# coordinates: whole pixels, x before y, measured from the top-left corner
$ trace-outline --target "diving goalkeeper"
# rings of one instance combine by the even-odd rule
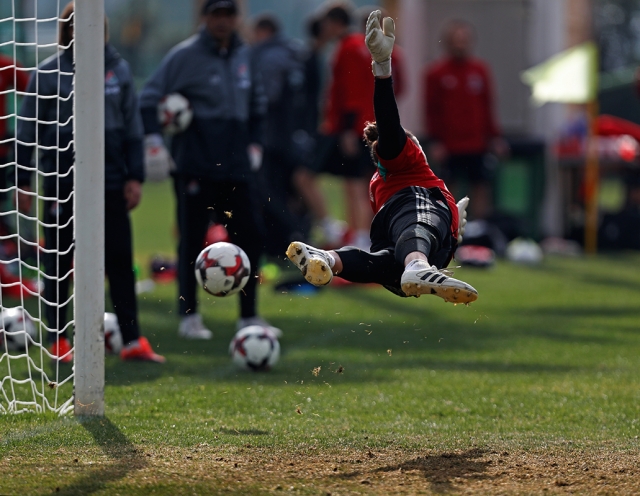
[[[457,204],[442,180],[435,176],[417,139],[401,126],[391,80],[391,56],[395,38],[392,18],[383,18],[378,9],[369,16],[366,27],[366,43],[373,59],[372,67],[375,78],[374,107],[376,122],[366,124],[364,137],[377,168],[370,182],[369,195],[375,216],[370,229],[371,253],[352,247],[345,247],[332,251],[320,250],[300,242],[292,242],[287,249],[287,256],[301,271],[308,282],[317,286],[327,285],[336,274],[351,282],[380,284],[400,296],[419,296],[423,294],[434,294],[449,302],[466,304],[477,300],[478,293],[471,285],[450,276],[444,269],[449,263],[462,236],[466,222],[467,197]]]

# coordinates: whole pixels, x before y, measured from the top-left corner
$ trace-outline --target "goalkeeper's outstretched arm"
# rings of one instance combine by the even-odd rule
[[[381,11],[377,10],[370,14],[366,27],[366,35],[365,40],[372,57],[372,69],[375,77],[374,108],[378,133],[378,140],[376,151],[379,157],[386,160],[395,159],[402,151],[407,139],[406,133],[400,123],[400,119],[393,89],[391,74],[391,56],[395,39],[395,28],[393,20],[389,17],[382,19]]]

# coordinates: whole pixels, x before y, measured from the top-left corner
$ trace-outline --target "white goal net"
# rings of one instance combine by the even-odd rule
[[[104,115],[103,110],[104,54],[103,15],[101,0],[75,0],[75,13],[64,19],[59,18],[68,0],[1,0],[0,5],[0,413],[45,412],[103,415],[104,355],[102,322],[104,309],[103,193],[104,187]],[[66,25],[71,34],[66,46],[60,34]]]

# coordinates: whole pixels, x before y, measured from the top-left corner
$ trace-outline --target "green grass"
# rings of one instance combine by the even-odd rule
[[[377,287],[328,288],[310,296],[278,293],[270,282],[260,287],[260,314],[284,331],[281,360],[271,373],[255,374],[236,371],[226,353],[238,313],[237,301],[202,296],[202,311],[215,336],[211,342],[188,342],[177,338],[176,286],[164,285],[140,297],[141,330],[167,359],[165,365],[120,363],[115,357],[106,357],[106,418],[98,422],[34,415],[0,416],[0,494],[47,494],[58,488],[62,494],[96,494],[261,493],[274,489],[257,479],[234,485],[236,479],[210,467],[218,460],[268,459],[280,456],[336,456],[341,453],[393,450],[410,453],[422,450],[467,450],[478,448],[532,451],[554,447],[585,449],[606,446],[613,450],[637,450],[640,431],[640,290],[639,255],[627,254],[622,256],[575,259],[551,258],[536,268],[500,263],[492,270],[459,269],[456,274],[479,289],[480,299],[470,307],[447,305],[437,298],[401,299]],[[153,253],[171,254],[173,241],[172,196],[168,185],[146,186],[144,202],[134,216],[137,260],[144,272]],[[310,478],[296,488],[302,493],[317,494],[324,483]]]

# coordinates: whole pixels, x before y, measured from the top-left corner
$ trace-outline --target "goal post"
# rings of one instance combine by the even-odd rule
[[[0,415],[26,412],[104,416],[104,325],[105,255],[104,250],[105,114],[104,110],[105,64],[105,25],[104,0],[73,0],[74,13],[62,20],[61,14],[70,0],[2,0],[0,6],[0,178]]]
[[[74,279],[75,289],[74,317],[75,323],[74,345],[75,349],[74,414],[86,416],[104,416],[104,282],[105,278],[104,259],[104,173],[105,150],[104,105],[104,66],[105,24],[103,0],[75,0],[74,24],[75,48],[75,92],[74,115],[75,169],[74,200],[75,223],[74,227],[75,239]]]

